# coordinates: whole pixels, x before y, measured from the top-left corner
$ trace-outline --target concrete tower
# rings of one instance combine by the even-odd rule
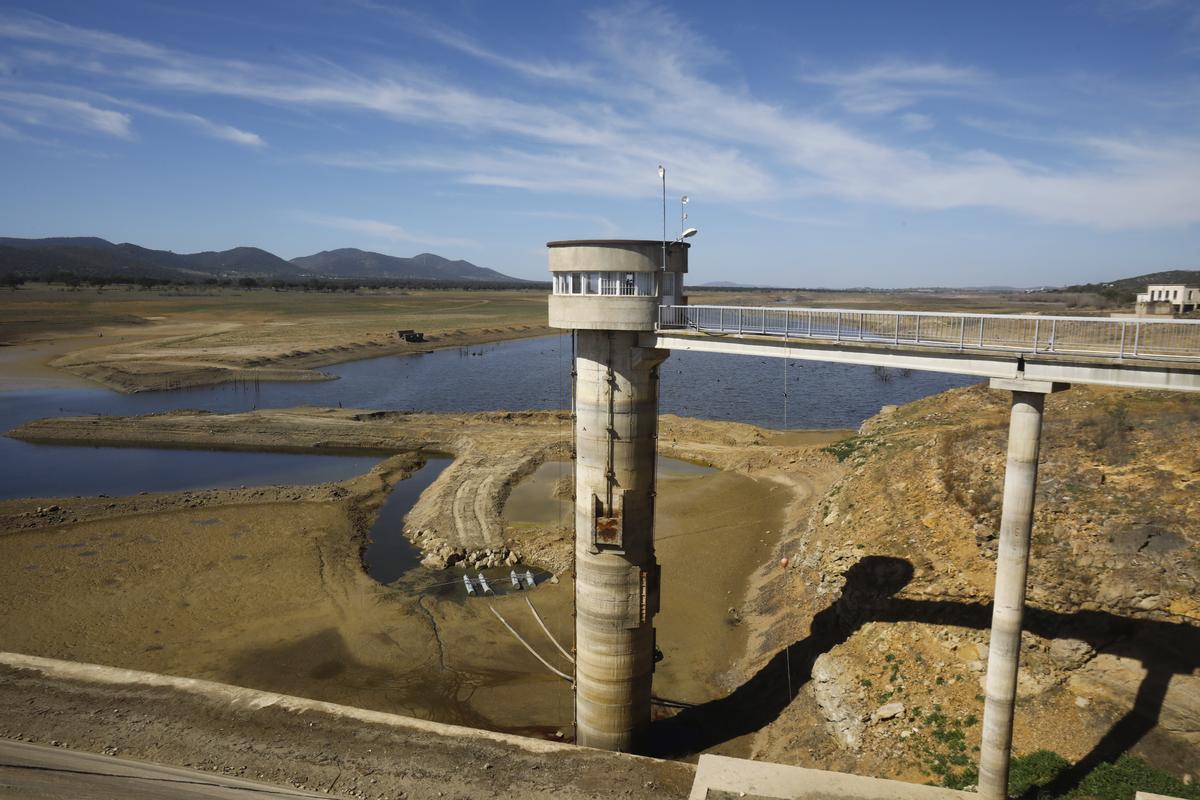
[[[683,304],[682,279],[687,267],[687,243],[672,243],[665,247],[661,241],[589,240],[548,243],[553,286],[549,304],[549,325],[576,331],[575,503],[576,621],[575,708],[578,744],[618,751],[635,750],[650,721],[651,684],[655,658],[653,618],[658,609],[659,570],[655,557],[653,532],[658,400],[658,366],[669,352],[640,346],[639,335],[653,330],[660,304]]]

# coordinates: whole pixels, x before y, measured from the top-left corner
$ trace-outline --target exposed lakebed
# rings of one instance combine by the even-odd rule
[[[329,502],[282,503],[256,498],[207,510],[182,528],[177,512],[141,513],[8,537],[22,580],[12,585],[14,613],[1,641],[28,652],[213,679],[372,708],[497,729],[547,734],[571,721],[570,687],[542,669],[497,623],[487,607],[492,601],[529,637],[539,636],[519,596],[466,602],[459,572],[414,568],[415,550],[403,535],[402,520],[415,499],[447,467],[436,456],[392,490],[380,509],[361,561],[350,522]],[[0,427],[7,430],[35,417],[99,414],[129,416],[187,408],[223,412],[308,405],[384,410],[471,411],[567,408],[570,402],[569,337],[552,337],[343,364],[326,370],[340,379],[321,383],[234,385],[127,396],[99,388],[0,393]],[[659,486],[658,553],[664,568],[659,642],[668,656],[656,673],[656,688],[675,698],[698,703],[721,696],[721,675],[735,666],[746,634],[728,610],[740,604],[748,576],[769,558],[791,493],[771,480],[668,461]],[[784,427],[800,428],[852,427],[887,403],[900,403],[970,381],[952,376],[887,373],[834,365],[789,363],[785,390],[782,362],[678,352],[662,368],[663,412]],[[0,439],[0,479],[9,496],[113,494],[188,488],[325,482],[368,472],[379,457],[36,445],[5,438]],[[550,462],[515,487],[505,513],[510,524],[569,525],[570,501],[558,489],[570,462]],[[570,645],[573,588],[568,577],[533,594],[554,635]],[[44,640],[28,621],[60,606],[46,621]]]

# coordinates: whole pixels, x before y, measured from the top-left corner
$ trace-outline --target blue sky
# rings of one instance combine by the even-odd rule
[[[183,252],[255,244],[288,258],[346,245],[407,256],[428,250],[529,278],[544,278],[547,239],[661,236],[660,162],[667,168],[668,228],[677,234],[682,193],[695,228],[691,281],[727,280],[797,286],[1040,285],[1112,278],[1169,268],[1200,268],[1200,0],[1062,0],[1058,2],[847,2],[615,4],[309,0],[185,3],[41,1],[0,7],[0,236],[92,235]]]

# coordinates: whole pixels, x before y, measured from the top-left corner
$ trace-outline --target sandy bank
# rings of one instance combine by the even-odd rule
[[[546,327],[545,294],[528,291],[386,291],[345,293],[212,289],[152,291],[35,286],[0,294],[0,343],[14,347],[10,365],[0,358],[0,374],[20,372],[41,381],[54,380],[49,374],[32,375],[19,352],[29,345],[39,353],[40,360],[61,375],[67,374],[123,392],[133,392],[197,386],[237,381],[325,380],[318,367],[375,356],[418,352],[555,333]],[[406,343],[398,332],[409,329],[423,332],[428,342]],[[46,343],[50,344],[54,354],[47,359]]]
[[[357,360],[393,355],[408,355],[441,349],[549,335],[555,331],[540,325],[522,325],[497,328],[453,331],[429,336],[427,342],[409,343],[393,333],[371,335],[351,341],[337,341],[332,343],[252,344],[253,333],[247,332],[245,343],[235,347],[194,346],[196,334],[144,339],[135,344],[91,347],[85,350],[68,352],[50,361],[49,365],[123,393],[168,390],[238,382],[322,381],[336,378],[318,371],[320,367]],[[228,331],[220,329],[199,334],[217,333],[228,335]]]

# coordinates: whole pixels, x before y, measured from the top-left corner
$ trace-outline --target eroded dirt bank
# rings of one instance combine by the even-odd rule
[[[1007,395],[973,386],[922,400],[868,420],[860,435],[840,445],[848,472],[812,510],[801,534],[782,546],[799,566],[766,582],[754,608],[771,623],[755,643],[754,676],[737,708],[761,731],[754,737],[756,757],[876,775],[971,784],[978,741],[1008,420]],[[1200,398],[1177,394],[1075,388],[1047,400],[1015,730],[1016,753],[1051,749],[1088,769],[1131,750],[1176,775],[1194,775],[1200,752]],[[787,660],[796,699],[787,704]]]

